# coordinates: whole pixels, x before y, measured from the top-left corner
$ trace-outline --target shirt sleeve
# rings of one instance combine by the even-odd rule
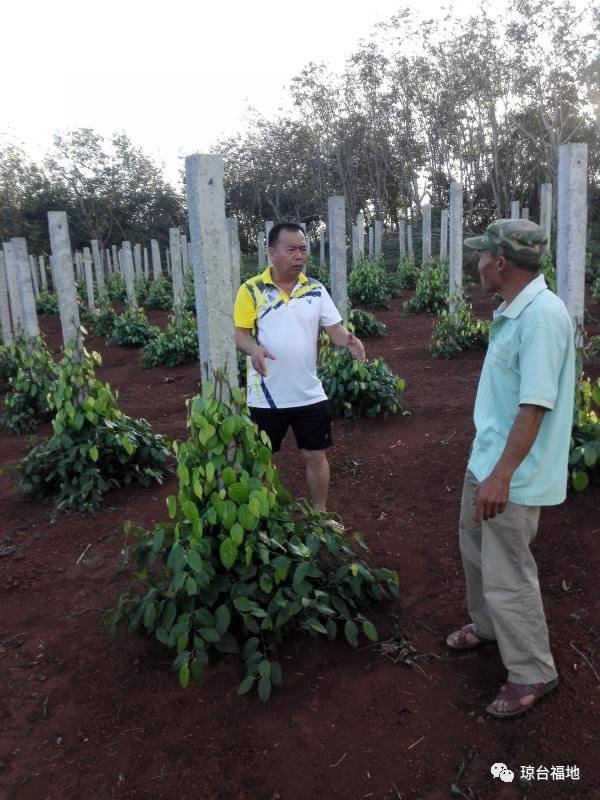
[[[519,350],[520,381],[519,404],[528,404],[540,406],[550,410],[554,408],[558,392],[559,377],[566,357],[569,344],[568,340],[561,331],[545,326],[537,325],[525,331],[522,337]]]
[[[243,283],[239,289],[234,302],[234,326],[240,328],[253,329],[256,318],[256,309],[253,295],[248,287]]]
[[[328,327],[336,324],[342,321],[342,318],[331,297],[324,286],[321,288],[321,310],[319,323],[321,327]]]

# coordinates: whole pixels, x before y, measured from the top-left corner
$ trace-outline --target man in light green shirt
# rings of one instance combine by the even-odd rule
[[[460,525],[460,547],[467,585],[467,603],[472,622],[451,634],[446,641],[452,649],[465,650],[496,640],[509,678],[487,710],[494,717],[514,717],[523,713],[559,683],[550,648],[535,562],[529,547],[537,532],[540,506],[561,504],[566,496],[569,445],[571,435],[575,381],[575,355],[571,319],[562,301],[548,289],[538,267],[547,243],[543,228],[528,220],[499,220],[489,225],[484,235],[465,240],[464,246],[479,250],[478,266],[483,290],[500,294],[504,302],[494,314],[488,350],[480,378],[474,413],[476,434],[464,481]]]

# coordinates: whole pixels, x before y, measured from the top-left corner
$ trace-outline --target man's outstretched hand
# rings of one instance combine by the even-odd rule
[[[354,358],[362,362],[366,361],[366,356],[364,348],[362,341],[355,336],[350,331],[348,334],[347,348]]]
[[[257,345],[254,351],[251,355],[251,363],[255,370],[263,377],[267,375],[266,359],[276,360],[275,356],[263,346]]]

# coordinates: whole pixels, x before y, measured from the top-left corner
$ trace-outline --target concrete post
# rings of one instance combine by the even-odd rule
[[[37,272],[37,265],[35,257],[33,255],[29,255],[29,265],[31,277],[32,279],[34,296],[36,301],[39,296],[40,292],[39,288],[39,284]]]
[[[166,262],[167,272],[170,277],[172,274],[172,265],[171,258],[170,249],[166,248]]]
[[[398,233],[399,253],[399,257],[402,258],[406,253],[406,219],[400,219],[398,223]]]
[[[83,254],[83,263],[87,297],[87,304],[90,311],[95,312],[94,285],[92,267],[92,256],[89,248],[84,247]]]
[[[148,250],[146,246],[144,246],[143,251],[143,264],[144,278],[148,281],[150,277],[150,270],[149,257]]]
[[[368,231],[368,253],[369,257],[374,257],[374,231],[372,226],[369,226]]]
[[[553,204],[553,192],[552,183],[545,183],[541,185],[540,208],[540,224],[546,231],[548,239],[548,251],[551,251],[551,243]]]
[[[120,271],[119,261],[118,254],[118,249],[116,245],[112,245],[112,251],[113,271],[116,271],[114,272]]]
[[[81,348],[79,310],[73,272],[73,265],[67,217],[66,212],[55,211],[48,213],[49,232],[53,261],[53,274],[55,289],[58,301],[64,345],[74,340]]]
[[[47,275],[46,270],[44,256],[40,255],[39,258],[39,267],[41,279],[42,290],[47,292],[48,286]]]
[[[328,198],[328,236],[330,252],[330,268],[332,299],[344,321],[347,322],[348,315],[346,244],[346,225],[345,198],[341,196],[333,196]]]
[[[407,252],[411,257],[413,254],[413,247],[412,228],[412,224],[407,223],[406,227],[407,245]]]
[[[39,331],[32,278],[29,258],[27,250],[26,238],[17,237],[10,240],[13,248],[13,253],[18,273],[20,298],[23,321],[23,327],[28,338],[32,339],[39,335]]]
[[[135,282],[133,257],[131,243],[128,241],[123,241],[121,250],[122,258],[123,275],[125,283],[127,299],[127,305],[134,310],[137,306],[137,301],[135,291]]]
[[[175,315],[180,315],[184,305],[184,295],[183,274],[181,252],[181,234],[179,228],[169,228],[169,241],[171,257],[172,280],[173,292],[173,307]]]
[[[356,222],[357,234],[357,246],[358,244],[357,252],[359,258],[364,256],[365,244],[365,224],[364,215],[362,211],[357,214]]]
[[[75,251],[75,265],[76,281],[80,284],[83,280],[83,268],[82,255],[80,251]]]
[[[529,208],[527,207],[523,207],[521,213],[521,219],[528,220],[529,220],[530,216]]]
[[[8,285],[6,267],[4,252],[0,250],[0,323],[2,331],[2,340],[4,345],[9,345],[13,340],[9,298],[8,293]]]
[[[449,214],[447,209],[442,209],[441,213],[440,228],[440,259],[446,259],[448,255],[448,234]]]
[[[158,241],[152,238],[151,243],[152,266],[153,280],[157,281],[156,280],[162,275],[162,269],[160,251]]]
[[[213,379],[216,370],[224,371],[231,386],[238,386],[237,356],[234,341],[233,310],[233,294],[231,280],[230,251],[225,219],[225,198],[223,181],[224,171],[223,159],[219,156],[194,154],[186,158],[186,185],[191,243],[191,260],[194,276],[198,329],[201,378],[202,382]]]
[[[572,143],[558,146],[557,240],[556,245],[557,293],[565,304],[571,316],[575,333],[575,344],[578,349],[583,344],[584,322],[585,267],[585,256],[587,221],[587,180],[588,144]]]
[[[19,277],[18,266],[13,249],[13,244],[10,242],[3,242],[3,250],[7,280],[8,295],[12,325],[12,329],[15,334],[24,328],[24,322],[21,299],[20,282]]]
[[[462,294],[463,237],[463,185],[454,181],[450,186],[450,213],[449,276],[450,312],[454,312],[456,304],[455,300]]]
[[[431,204],[425,204],[422,207],[422,262],[423,266],[428,263],[431,258],[432,252],[431,227]]]
[[[352,263],[354,264],[359,259],[358,242],[358,227],[356,224],[352,224],[351,230],[352,252]]]
[[[319,262],[321,266],[325,266],[325,231],[321,229],[319,236]]]
[[[234,216],[226,220],[229,245],[230,249],[231,278],[232,282],[232,289],[234,300],[241,283],[241,254],[239,236],[238,219]]]
[[[137,278],[142,277],[142,263],[141,246],[139,243],[135,243],[133,250],[134,266],[135,277]]]
[[[273,221],[265,221],[265,244],[267,256],[267,263],[270,267],[272,263],[269,253],[269,246],[268,241],[269,233],[272,228],[274,224]]]
[[[259,231],[257,235],[257,245],[258,267],[258,271],[264,270],[265,262],[265,238],[263,232]]]
[[[98,240],[91,240],[91,247],[98,294],[99,297],[103,297],[106,293],[105,288],[105,282],[104,269],[100,250]]]
[[[181,241],[182,270],[184,276],[190,271],[189,252],[187,238],[185,231],[180,237]],[[239,240],[238,245],[239,247]]]
[[[515,200],[511,202],[511,219],[520,219],[520,200]]]
[[[375,258],[379,258],[382,254],[383,227],[383,222],[380,220],[375,220],[374,227],[374,252]]]

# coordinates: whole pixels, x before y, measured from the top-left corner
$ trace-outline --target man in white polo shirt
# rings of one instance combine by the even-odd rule
[[[293,430],[297,444],[305,460],[307,480],[312,503],[316,510],[325,512],[329,478],[329,467],[325,450],[331,446],[331,415],[329,403],[317,374],[317,347],[320,327],[324,329],[335,345],[346,347],[360,361],[366,360],[363,344],[341,324],[342,319],[326,289],[320,282],[306,276],[302,271],[308,257],[305,234],[298,224],[284,222],[276,225],[269,231],[268,248],[271,265],[262,273],[246,281],[239,289],[234,306],[235,341],[238,349],[251,356],[247,379],[247,399],[252,419],[269,435],[274,452],[278,451],[289,427]]]
[[[495,640],[509,678],[486,711],[496,717],[515,717],[525,712],[559,683],[550,649],[536,566],[529,547],[537,532],[540,507],[561,504],[566,496],[575,381],[575,352],[571,320],[563,302],[548,289],[538,267],[547,242],[545,231],[533,222],[522,220],[499,220],[488,226],[484,235],[464,240],[465,247],[480,250],[478,267],[484,292],[500,294],[504,301],[494,315],[487,352],[478,387],[474,413],[476,432],[464,482],[460,523],[460,546],[467,587],[467,605],[472,622],[449,635],[446,643],[454,650],[467,650]]]

